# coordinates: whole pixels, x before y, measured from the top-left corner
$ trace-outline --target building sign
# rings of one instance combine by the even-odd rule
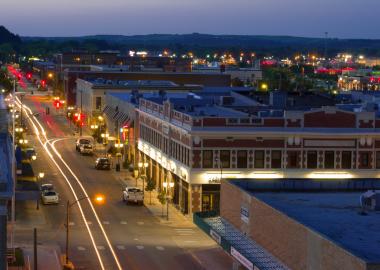
[[[241,216],[241,220],[246,223],[248,224],[249,222],[249,211],[247,207],[241,206],[241,212],[240,210]]]
[[[249,270],[254,270],[254,267],[252,262],[251,262],[245,257],[241,254],[235,249],[232,246],[231,248],[231,255],[245,267]]]
[[[213,230],[211,228],[210,230],[210,234],[211,238],[213,238],[220,246],[221,244],[221,236]]]

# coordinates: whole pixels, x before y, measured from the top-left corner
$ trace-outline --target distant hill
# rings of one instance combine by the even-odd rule
[[[21,39],[19,36],[12,33],[7,29],[3,26],[0,25],[0,44],[9,43],[14,45],[19,44],[21,43]]]
[[[380,40],[362,39],[346,39],[328,38],[330,39],[284,36],[264,36],[242,35],[214,35],[194,33],[192,34],[161,34],[139,35],[128,36],[118,35],[99,35],[76,37],[22,37],[22,40],[28,42],[44,41],[56,43],[73,42],[83,43],[92,41],[96,42],[103,41],[111,46],[123,49],[132,48],[142,48],[154,50],[167,48],[178,52],[188,50],[201,51],[224,50],[234,51],[241,50],[251,50],[257,52],[267,52],[276,53],[287,55],[293,52],[307,52],[314,51],[323,53],[326,44],[329,54],[343,51],[347,51],[361,53],[365,53],[371,55],[380,55]]]

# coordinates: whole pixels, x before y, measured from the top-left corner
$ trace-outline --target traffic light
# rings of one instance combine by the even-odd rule
[[[53,103],[55,108],[58,109],[61,107],[61,103],[60,100],[54,100],[54,102]]]
[[[41,80],[41,87],[45,88],[46,84],[46,81],[45,80]]]
[[[26,76],[29,81],[32,77],[32,74],[31,73],[27,73]]]

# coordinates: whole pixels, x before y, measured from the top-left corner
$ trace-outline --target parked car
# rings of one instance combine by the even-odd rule
[[[111,165],[110,160],[111,159],[103,157],[101,158],[97,158],[95,162],[95,169],[99,169],[98,170],[102,169],[109,170],[111,169]]]
[[[59,195],[56,191],[52,190],[44,190],[41,195],[41,199],[43,204],[58,204],[59,202]]]
[[[76,142],[76,151],[80,152],[78,151],[80,151],[80,146],[84,144],[91,144],[91,139],[87,138],[80,137],[82,138],[78,138]]]
[[[84,143],[82,144],[81,144],[79,148],[79,151],[83,156],[84,154],[91,155],[93,154],[93,145],[90,143],[86,144],[88,143]]]
[[[46,184],[42,184],[40,187],[41,194],[42,193],[46,191],[54,191],[54,187],[53,184],[48,183]]]
[[[144,201],[144,193],[140,188],[134,187],[127,187],[123,189],[123,191],[122,198],[124,202],[128,203],[132,202],[142,205]]]

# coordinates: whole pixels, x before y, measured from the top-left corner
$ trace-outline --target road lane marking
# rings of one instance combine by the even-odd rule
[[[100,250],[104,250],[106,248],[103,246],[97,246],[97,249]]]
[[[144,225],[144,222],[140,221],[136,223],[139,225]]]
[[[111,223],[108,221],[103,221],[104,226],[105,225],[109,225]]]
[[[140,250],[143,250],[144,248],[144,246],[138,245],[135,247]]]
[[[125,225],[128,223],[125,221],[121,221],[120,224]]]
[[[76,224],[73,222],[69,222],[69,226],[74,226]]]
[[[156,249],[162,251],[165,249],[164,247],[160,246],[156,246]]]
[[[139,241],[139,239],[138,238],[134,238],[135,241]]]
[[[179,233],[180,236],[193,236],[193,234],[185,233]]]
[[[125,250],[125,246],[123,245],[117,245],[117,247],[116,245],[117,249],[121,250]]]
[[[78,251],[84,251],[87,249],[85,247],[79,246],[77,247]]]
[[[92,225],[92,222],[91,221],[87,221],[88,226],[89,225]]]

